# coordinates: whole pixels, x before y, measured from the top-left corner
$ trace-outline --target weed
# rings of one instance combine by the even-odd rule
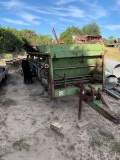
[[[54,113],[54,111],[49,112],[53,115]]]
[[[24,149],[28,150],[29,148],[29,144],[27,144],[25,139],[21,139],[18,141],[14,142],[12,146],[14,147],[12,148],[19,150],[20,152],[23,148]]]
[[[31,101],[37,101],[39,97],[39,93],[35,93],[37,92],[33,93],[30,93],[29,96]]]
[[[86,160],[94,160],[94,158],[90,157]]]
[[[53,119],[57,121],[59,120],[59,117],[58,116],[54,116]]]
[[[75,146],[72,144],[67,148],[71,151],[74,151],[75,150]]]
[[[2,101],[0,101],[0,102],[2,105],[8,107],[12,105],[16,105],[17,103],[15,100],[11,99],[6,99]]]
[[[115,140],[113,147],[112,146],[112,150],[118,153],[120,153],[120,142],[116,142]]]
[[[76,160],[76,159],[75,155],[72,159],[72,160]]]
[[[17,85],[17,82],[15,81],[10,81],[10,84],[13,85]]]
[[[117,47],[105,47],[105,50],[107,50],[106,56],[107,58],[112,60],[117,61],[119,62],[120,60],[120,56],[119,51]],[[113,57],[113,55],[114,55],[114,56]]]
[[[101,147],[103,143],[98,139],[94,138],[92,138],[92,141],[90,143],[91,147],[93,147],[93,148],[97,146],[97,147]]]
[[[118,110],[118,116],[120,116],[120,110]]]
[[[12,91],[17,92],[18,90],[16,88]]]
[[[50,121],[51,120],[51,116],[48,116],[47,121]]]
[[[34,117],[32,120],[32,123],[30,124],[35,125],[36,123],[36,119]]]
[[[107,138],[109,140],[115,140],[115,139],[114,135],[110,132],[106,132],[101,130],[98,132],[103,136]]]
[[[0,160],[3,160],[3,156],[5,155],[0,155]]]

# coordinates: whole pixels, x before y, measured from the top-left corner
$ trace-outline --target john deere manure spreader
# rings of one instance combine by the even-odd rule
[[[80,98],[79,105],[79,109],[78,116],[79,120],[80,118],[82,107],[82,101],[84,101],[101,114],[106,118],[115,123],[118,124],[120,123],[120,117],[118,117],[115,113],[111,111],[102,96],[100,90],[104,90],[105,76],[104,78],[105,67],[104,52],[105,54],[104,45],[102,44],[81,44],[75,45],[77,44],[57,45],[46,45],[36,46],[36,49],[27,44],[23,47],[26,49],[27,53],[27,57],[31,67],[32,71],[37,75],[40,80],[41,84],[46,88],[44,89],[48,89],[51,98],[54,98],[63,96],[74,95],[78,94]]]

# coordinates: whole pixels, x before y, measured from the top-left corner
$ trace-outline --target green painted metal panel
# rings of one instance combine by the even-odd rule
[[[85,101],[88,105],[89,105],[100,114],[107,119],[111,121],[116,124],[119,124],[120,123],[119,120],[119,116],[112,111],[103,104],[101,103],[103,102],[93,99],[95,100],[93,100],[89,101],[91,100]]]
[[[59,89],[55,89],[55,97],[58,97],[70,95],[74,95],[79,94],[80,88],[75,86],[72,86],[68,87]],[[102,85],[100,84],[94,84],[92,85],[97,91],[99,87],[101,89],[102,89]],[[88,84],[86,85],[84,85],[86,89],[89,89]]]
[[[44,63],[48,63],[49,65],[49,75],[48,88],[52,98],[58,96],[63,93],[64,96],[68,95],[72,95],[76,94],[76,87],[75,89],[73,83],[77,78],[77,82],[82,82],[84,81],[86,85],[86,79],[88,83],[89,79],[86,77],[91,77],[92,79],[92,74],[93,74],[96,68],[98,60],[101,58],[105,51],[104,50],[104,45],[102,44],[69,44],[65,45],[47,45],[37,46],[39,52],[33,53],[27,53],[34,56],[31,56],[34,62],[30,61],[35,64],[33,65],[37,67],[36,58],[33,57],[40,57],[45,58],[45,61],[43,60]],[[64,87],[64,91],[60,92],[62,87]],[[48,59],[46,62],[46,58]],[[70,87],[68,86],[73,85]],[[80,78],[82,77],[83,79]],[[103,87],[98,87],[101,88]],[[55,89],[58,88],[60,89]]]
[[[53,59],[53,75],[54,79],[59,79],[64,77],[65,74],[66,78],[79,76],[90,75],[95,68],[95,64],[97,60],[97,58],[93,56],[94,57],[75,57],[71,58],[71,57],[66,58],[65,56],[65,58]]]
[[[55,97],[58,97],[70,95],[74,95],[78,94],[78,92],[79,88],[74,86],[70,87],[58,89],[55,89]]]
[[[77,57],[82,56],[101,55],[104,51],[104,45],[102,44],[78,44],[80,45],[74,44],[69,44],[65,45],[47,45],[37,46],[38,50],[40,51],[38,52],[45,53],[49,53],[53,59],[55,56],[56,58],[69,57]]]
[[[79,57],[67,58],[65,57],[64,59],[62,58],[57,59],[53,59],[53,68],[57,68],[72,67],[87,66],[91,65],[95,65],[97,58],[98,57],[93,56],[91,57]]]
[[[86,68],[82,69],[84,68],[69,69],[61,70],[57,70],[53,71],[54,79],[57,79],[64,78],[64,74],[66,78],[75,77],[81,76],[90,75],[91,72],[92,74],[93,67],[88,67],[90,68]]]
[[[95,88],[96,92],[98,89],[102,90],[102,84],[100,83],[96,83],[98,84],[92,84],[92,87]],[[84,85],[87,90],[91,88],[88,87],[88,84],[86,85],[87,84]]]

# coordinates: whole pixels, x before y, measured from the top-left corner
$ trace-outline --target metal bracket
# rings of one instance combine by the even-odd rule
[[[91,107],[99,113],[104,117],[109,120],[116,124],[120,124],[120,116],[117,115],[117,114],[110,110],[109,106],[107,104],[102,96],[100,92],[100,90],[99,88],[97,92],[93,86],[92,88],[92,85],[87,86],[91,89],[86,90],[83,84],[81,83],[76,83],[74,84],[80,88],[79,101],[78,115],[78,119],[80,119],[82,110],[82,104],[83,100],[85,102]]]

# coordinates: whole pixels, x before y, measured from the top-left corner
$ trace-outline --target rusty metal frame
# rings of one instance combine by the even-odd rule
[[[80,90],[79,97],[79,101],[78,114],[78,118],[79,120],[81,115],[82,109],[82,102],[84,101],[86,103],[99,113],[104,117],[110,121],[111,121],[116,124],[120,124],[120,116],[117,115],[117,114],[110,110],[109,106],[107,104],[102,96],[99,89],[97,92],[93,86],[92,88],[92,85],[87,86],[91,89],[87,90],[85,89],[84,85],[79,83],[80,84],[74,84],[78,86],[79,86]]]

